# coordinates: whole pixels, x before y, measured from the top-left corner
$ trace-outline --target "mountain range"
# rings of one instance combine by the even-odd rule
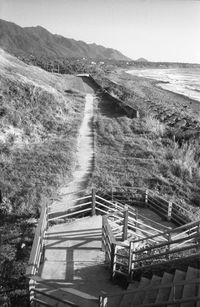
[[[44,28],[40,26],[32,27],[21,27],[14,23],[3,20],[0,19],[0,47],[6,51],[16,56],[25,55],[41,56],[45,56],[51,58],[63,57],[68,58],[84,58],[99,59],[122,60],[126,61],[131,59],[125,56],[117,50],[111,48],[107,48],[100,45],[92,44],[88,44],[82,41],[79,41],[61,36],[56,34],[52,34]]]

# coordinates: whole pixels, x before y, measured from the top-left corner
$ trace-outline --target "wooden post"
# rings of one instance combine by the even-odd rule
[[[146,189],[145,194],[145,206],[148,206],[148,196],[149,192],[148,189]]]
[[[128,266],[128,274],[130,279],[131,279],[132,271],[132,242],[130,242],[129,245],[129,256],[128,263],[129,261]]]
[[[102,241],[101,239],[102,243],[101,245],[102,251],[105,251],[104,239],[106,239],[105,236],[105,228],[104,230],[105,226],[105,216],[102,216]]]
[[[122,241],[123,241],[127,240],[128,234],[128,206],[125,206],[124,214],[123,227],[123,232]]]
[[[101,291],[101,295],[99,297],[99,307],[105,307],[109,305],[107,305],[108,301],[108,297],[107,299],[106,294],[104,291]]]
[[[95,214],[95,210],[96,204],[95,206],[96,200],[95,190],[96,189],[92,188],[92,216],[96,215]]]
[[[133,261],[135,260],[135,250],[134,243],[132,242],[130,242],[129,249],[129,279],[132,280],[133,278],[134,269],[134,265]]]
[[[113,187],[111,187],[111,191],[112,203],[113,201]]]
[[[46,204],[46,227],[45,231],[49,230],[48,229],[49,223],[48,218],[49,220],[49,210],[48,201]]]
[[[199,223],[197,230],[197,250],[199,253],[200,249],[200,225]]]
[[[111,246],[111,268],[112,276],[112,280],[114,280],[116,267],[116,262],[115,247],[116,247],[114,243],[112,243]]]
[[[169,232],[168,235],[168,247],[167,252],[170,252],[171,246],[170,247],[171,239],[171,232]],[[170,254],[167,254],[167,259],[170,260]]]
[[[135,209],[135,218],[136,222],[135,223],[135,227],[139,226],[137,225],[138,215],[138,209]],[[136,231],[136,230],[135,229],[135,231]]]
[[[170,221],[171,220],[172,210],[173,203],[170,201],[169,200],[168,207],[167,220]]]

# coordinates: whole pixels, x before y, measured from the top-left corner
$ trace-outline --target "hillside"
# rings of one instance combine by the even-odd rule
[[[7,288],[19,287],[23,279],[24,270],[28,259],[34,231],[34,221],[38,216],[41,204],[45,204],[45,199],[55,197],[56,188],[65,181],[69,180],[75,165],[76,144],[77,134],[83,115],[84,103],[84,90],[80,78],[66,75],[64,76],[56,75],[46,72],[39,68],[27,65],[0,49],[0,177],[0,183],[2,200],[0,210],[1,247],[0,260],[0,287]],[[14,302],[12,306],[23,306]]]
[[[44,56],[54,59],[57,57],[72,58],[84,58],[100,59],[123,60],[130,60],[118,51],[114,49],[110,48],[106,48],[102,46],[94,44],[87,44],[82,41],[77,41],[73,39],[66,38],[62,36],[53,34],[49,32],[45,29],[39,26],[35,27],[27,27],[23,28],[13,23],[2,20],[0,20],[0,47],[6,51],[12,54],[16,55],[31,54],[35,56]]]

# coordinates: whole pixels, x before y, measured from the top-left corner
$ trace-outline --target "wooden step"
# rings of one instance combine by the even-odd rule
[[[184,285],[183,291],[182,298],[186,298],[193,297],[197,296],[198,292],[198,288],[196,284],[186,284],[188,285]],[[190,267],[188,267],[185,280],[188,281],[193,280],[199,278],[200,274],[200,271],[197,269]],[[180,304],[180,307],[195,307],[195,302],[188,302]]]
[[[132,304],[129,306],[133,306],[140,305],[143,301],[145,293],[145,290],[137,293],[136,293],[132,301]],[[138,287],[138,289],[142,289],[145,288],[150,285],[151,280],[147,278],[143,277],[142,277]]]
[[[126,294],[121,297],[121,301],[119,305],[117,306],[120,307],[126,307],[130,305],[131,305],[132,302],[134,298],[134,294],[132,293],[127,295]],[[139,285],[139,282],[133,282],[135,283],[130,283],[127,289],[127,291],[129,291],[137,289]],[[110,307],[110,304],[109,305]]]
[[[171,286],[168,288],[162,288],[158,290],[157,298],[156,299],[156,303],[158,302],[167,301],[169,297],[171,288]],[[161,285],[166,285],[171,284],[172,281],[174,277],[174,275],[170,274],[165,272],[163,276],[161,281]]]
[[[174,277],[173,282],[178,282],[184,280],[186,275],[186,272],[180,270],[176,270],[175,273]],[[180,298],[182,297],[183,287],[184,286],[179,286],[175,288],[177,289],[176,290],[175,294],[176,299]],[[173,300],[174,295],[174,291],[172,287],[170,293],[169,297],[169,301]],[[179,307],[178,304],[174,304],[173,305],[169,305],[166,307]]]
[[[158,289],[153,289],[155,290],[150,290],[146,292],[143,302],[145,304],[155,303],[157,297],[158,291]],[[154,275],[153,276],[150,283],[151,286],[156,286],[160,284],[162,278],[158,276]]]

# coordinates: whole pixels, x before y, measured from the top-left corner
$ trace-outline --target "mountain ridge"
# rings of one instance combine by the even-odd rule
[[[131,59],[122,54],[122,53],[115,49],[105,47],[94,43],[88,44],[83,41],[79,41],[72,38],[67,38],[61,35],[53,34],[46,29],[41,26],[31,27],[22,27],[12,22],[7,21],[0,19],[0,47],[6,51],[16,56],[24,54],[31,54],[35,56],[43,56],[45,55],[51,58],[61,57],[70,58],[82,58],[101,59],[122,60],[126,61]]]

